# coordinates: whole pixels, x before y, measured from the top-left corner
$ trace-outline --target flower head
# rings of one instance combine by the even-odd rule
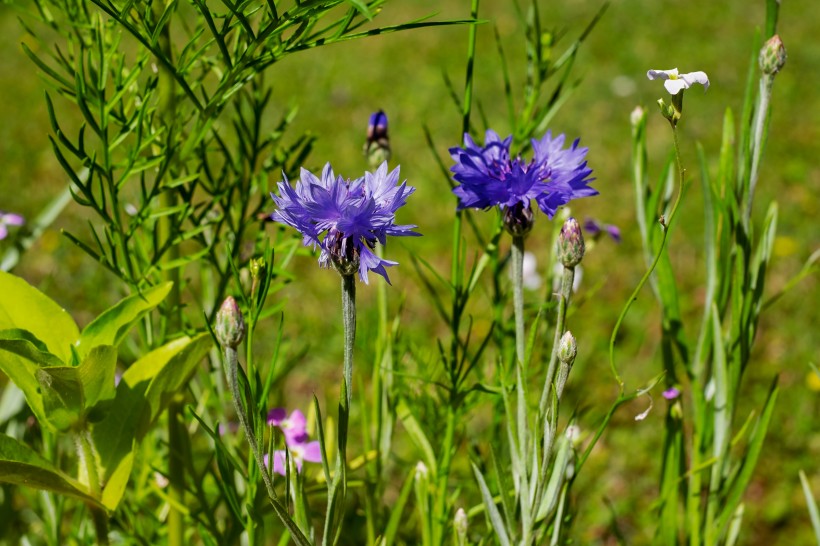
[[[287,444],[305,442],[308,437],[306,430],[306,419],[303,413],[299,410],[294,410],[288,417],[286,408],[274,408],[268,412],[267,419],[268,426],[276,426],[280,428],[285,437]]]
[[[664,86],[669,93],[676,96],[681,90],[687,89],[696,83],[703,85],[706,90],[709,86],[709,79],[705,72],[699,71],[683,74],[679,74],[677,68],[669,70],[648,70],[647,75],[649,80],[659,79],[664,80]]]
[[[8,231],[7,226],[19,226],[24,224],[24,220],[22,216],[12,213],[5,213],[0,210],[0,240],[4,239],[8,236]]]
[[[537,205],[551,219],[559,207],[577,198],[596,195],[598,191],[588,185],[593,179],[588,177],[592,171],[587,165],[585,158],[588,149],[579,147],[577,138],[568,149],[563,149],[565,134],[553,138],[549,130],[543,138],[531,140],[534,153],[533,159],[527,163],[520,157],[510,158],[511,135],[503,140],[492,130],[486,130],[484,146],[477,145],[468,134],[464,134],[464,147],[453,147],[449,151],[456,163],[451,168],[454,179],[460,183],[453,191],[459,199],[458,209],[499,207],[505,209],[505,216],[515,216],[504,224],[515,226],[517,231],[526,232],[527,222],[531,222],[531,203],[534,199]]]
[[[278,208],[271,216],[273,220],[292,226],[302,233],[304,246],[313,245],[321,248],[319,264],[326,267],[333,266],[344,276],[358,272],[361,280],[367,284],[369,270],[384,277],[390,283],[385,268],[398,263],[379,258],[373,251],[377,242],[385,245],[387,236],[417,236],[414,225],[395,225],[395,213],[416,189],[403,182],[399,185],[399,167],[389,173],[384,161],[374,173],[366,172],[363,177],[351,181],[335,176],[329,163],[325,165],[320,179],[305,169],[301,170],[300,180],[293,189],[286,178],[278,184],[279,195],[270,194]]]
[[[286,476],[286,465],[287,453],[289,453],[290,458],[296,466],[298,472],[302,471],[303,461],[318,463],[322,461],[321,456],[321,449],[318,441],[313,441],[309,442],[288,444],[288,450],[276,450],[273,454],[273,472]],[[268,454],[264,454],[264,464],[270,469],[270,463]]]

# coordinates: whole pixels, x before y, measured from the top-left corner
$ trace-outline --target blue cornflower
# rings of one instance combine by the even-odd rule
[[[366,172],[364,176],[351,181],[335,176],[329,163],[324,166],[321,179],[305,169],[301,169],[300,180],[294,189],[286,178],[278,184],[280,196],[270,193],[278,208],[271,216],[273,220],[292,226],[302,233],[304,246],[312,245],[321,249],[319,263],[324,267],[334,266],[342,275],[350,275],[358,271],[361,281],[368,283],[368,269],[390,281],[385,268],[398,263],[382,259],[372,252],[377,241],[384,245],[388,236],[419,236],[413,230],[416,225],[395,225],[395,213],[416,189],[403,182],[399,185],[399,167],[388,173],[387,163],[383,162],[374,173]]]
[[[465,147],[454,147],[449,150],[452,157],[456,162],[451,168],[454,179],[460,183],[453,191],[459,198],[458,209],[499,207],[505,211],[505,222],[511,231],[525,233],[531,225],[532,217],[531,201],[535,200],[538,206],[551,219],[559,208],[574,199],[598,194],[597,190],[587,185],[595,179],[588,178],[592,171],[585,160],[588,148],[579,147],[577,138],[568,149],[562,149],[566,136],[562,134],[553,139],[550,130],[540,139],[531,139],[535,157],[527,163],[520,157],[510,158],[511,135],[503,140],[492,130],[486,130],[484,146],[478,146],[468,134],[464,135]]]

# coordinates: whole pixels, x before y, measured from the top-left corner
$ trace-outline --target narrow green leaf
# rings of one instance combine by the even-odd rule
[[[411,492],[413,488],[414,480],[416,472],[415,468],[411,468],[400,492],[399,496],[394,503],[391,509],[390,516],[382,538],[382,544],[385,546],[391,546],[395,541],[396,535],[404,513],[404,508]]]
[[[807,506],[818,546],[820,546],[820,511],[811,490],[810,484],[804,472],[800,469],[799,475]]]
[[[71,357],[70,346],[75,343],[79,336],[79,329],[71,316],[55,302],[21,278],[0,270],[0,294],[4,294],[0,301],[0,330],[15,328],[29,331],[46,345],[48,351],[64,362],[69,362]]]
[[[399,399],[396,410],[396,414],[409,434],[416,447],[421,450],[423,461],[429,470],[434,479],[438,475],[436,459],[434,452],[428,438],[408,405],[404,399]]]
[[[727,529],[734,512],[742,497],[750,481],[765,440],[766,435],[773,413],[775,403],[778,396],[777,377],[773,382],[761,415],[750,437],[749,445],[743,457],[740,468],[737,473],[728,485],[726,500],[721,506],[722,510],[718,521],[718,529],[723,530]]]
[[[26,446],[6,435],[0,433],[0,482],[10,483],[50,491],[75,498],[95,506],[101,506],[98,500],[89,495],[83,486],[78,482],[58,469],[54,465]]]
[[[471,463],[473,470],[481,492],[482,498],[486,511],[499,542],[503,546],[510,546],[510,540],[506,530],[504,522],[501,517],[492,495],[481,472],[475,464]]]

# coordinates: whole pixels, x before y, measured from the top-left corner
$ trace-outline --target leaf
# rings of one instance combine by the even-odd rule
[[[810,518],[814,531],[817,544],[820,545],[820,512],[811,490],[809,482],[804,472],[800,469],[799,475],[804,494],[809,512]]]
[[[0,435],[0,482],[16,484],[54,492],[73,497],[96,506],[100,506],[98,501],[89,495],[81,484],[55,467],[51,463],[29,448],[6,435]]]
[[[84,328],[80,336],[77,348],[81,357],[85,356],[95,347],[99,345],[109,345],[118,346],[131,328],[148,312],[162,302],[172,288],[173,282],[168,282],[143,291],[125,298],[101,314]]]
[[[400,399],[397,405],[396,414],[409,434],[414,444],[421,450],[424,463],[430,471],[434,477],[437,476],[437,467],[435,455],[431,445],[427,437],[404,399]]]
[[[149,353],[137,361],[124,373],[116,391],[116,396],[102,421],[95,425],[92,433],[103,471],[103,502],[108,510],[114,510],[122,497],[132,465],[134,442],[140,442],[176,393],[183,388],[212,345],[210,334],[204,333],[193,338],[183,337],[173,341]]]
[[[36,377],[37,370],[45,366],[60,366],[64,363],[53,355],[45,351],[45,345],[31,333],[24,330],[11,329],[0,331],[0,371],[4,372],[9,378],[24,394],[27,402],[32,411],[41,423],[49,424],[43,405],[43,399],[39,383]]]
[[[85,404],[82,383],[80,379],[77,367],[65,366],[56,366],[54,367],[38,368],[35,372],[35,377],[39,385],[43,403],[43,409],[48,423],[53,427],[62,432],[67,431],[83,418]]]
[[[476,479],[478,482],[485,508],[497,537],[502,546],[510,546],[510,540],[506,531],[504,523],[487,485],[481,472],[475,464],[471,463]]]
[[[117,360],[117,348],[111,345],[101,345],[93,347],[77,369],[79,378],[82,383],[86,410],[93,408],[99,402],[114,399],[116,394],[115,376]]]
[[[402,517],[406,503],[412,490],[415,479],[415,468],[412,468],[408,474],[403,485],[398,498],[394,503],[391,509],[390,515],[387,526],[382,537],[384,546],[388,546],[394,544],[396,536],[399,526],[402,521]]]
[[[71,355],[70,347],[79,337],[79,329],[71,316],[55,302],[21,278],[0,270],[0,294],[4,294],[0,301],[0,330],[15,328],[29,331],[46,345],[48,350],[64,362],[69,362]]]

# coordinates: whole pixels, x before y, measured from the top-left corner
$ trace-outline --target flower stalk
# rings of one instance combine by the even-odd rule
[[[525,362],[525,345],[526,337],[524,317],[523,274],[524,244],[524,235],[513,236],[513,242],[511,250],[511,269],[512,277],[514,306],[516,355],[518,362],[523,366]]]

